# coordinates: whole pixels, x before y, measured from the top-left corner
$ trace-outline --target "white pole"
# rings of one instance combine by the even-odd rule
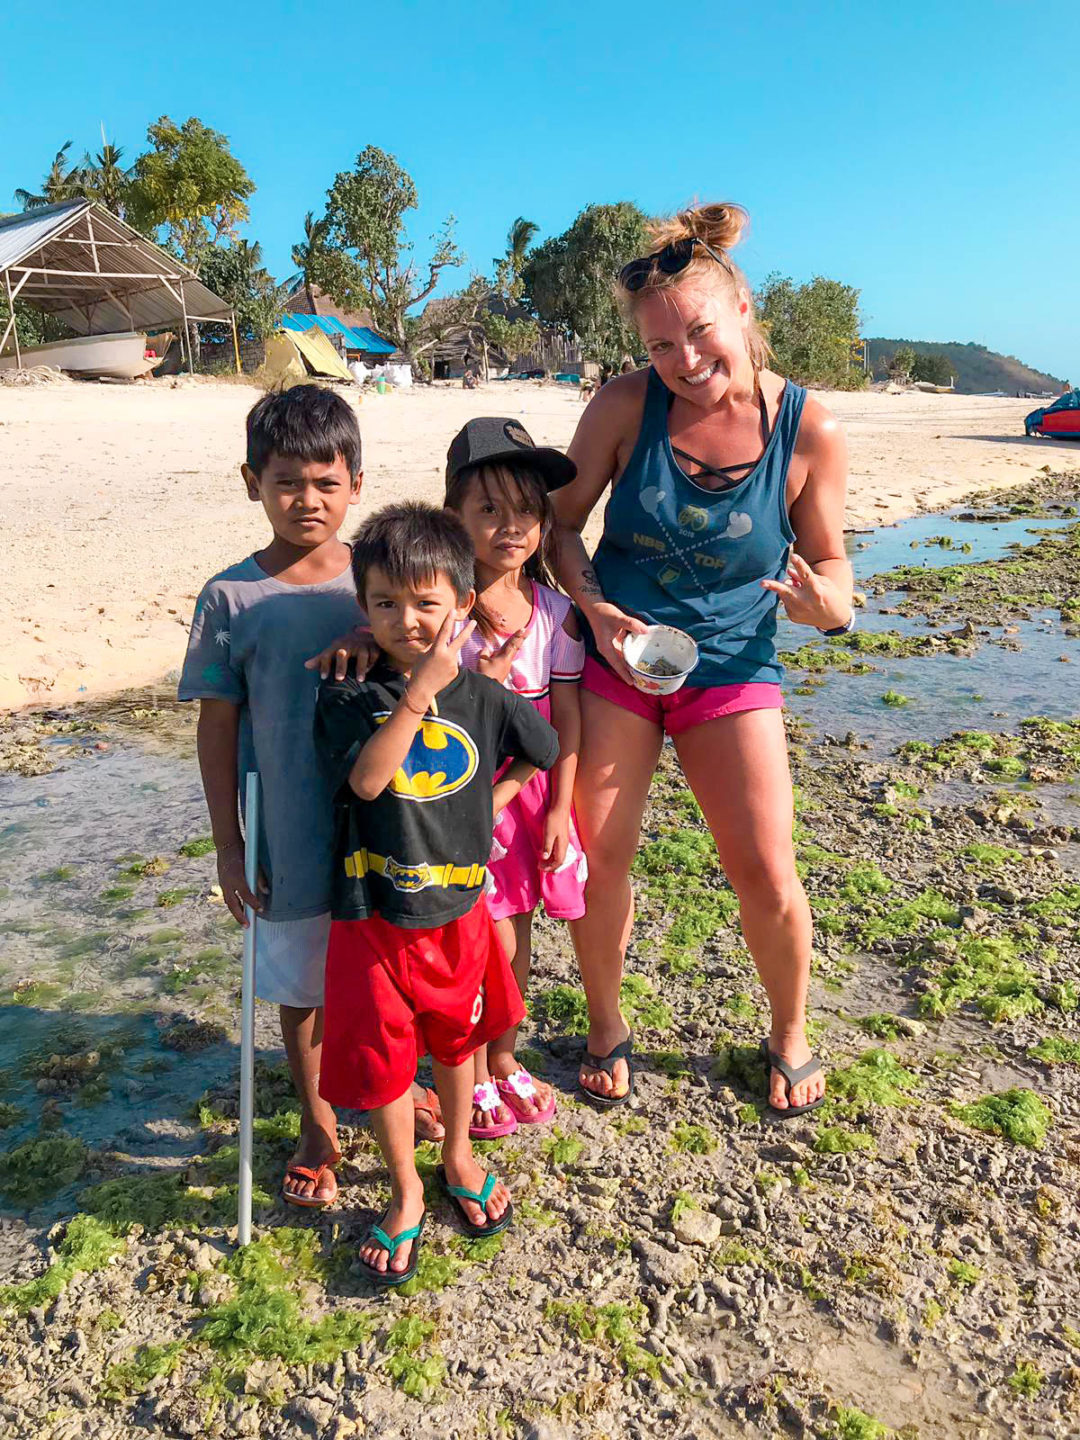
[[[256,937],[257,917],[251,906],[246,906],[247,925],[244,934],[242,980],[239,1169],[238,1200],[238,1242],[245,1247],[251,1241],[252,1195],[252,1158],[254,1103],[254,1038]],[[246,778],[245,813],[245,876],[248,890],[257,895],[258,871],[259,795],[259,777],[257,771],[248,771]]]

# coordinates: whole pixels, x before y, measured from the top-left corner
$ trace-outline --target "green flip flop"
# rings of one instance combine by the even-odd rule
[[[478,1239],[497,1234],[507,1229],[513,1221],[513,1204],[509,1201],[505,1212],[496,1220],[489,1219],[484,1225],[476,1225],[467,1216],[461,1203],[462,1199],[472,1201],[486,1212],[486,1205],[498,1179],[489,1172],[479,1193],[467,1188],[451,1184],[448,1180],[444,1166],[440,1165],[436,1169],[437,1181],[443,1192],[454,1205],[459,1223],[467,1236]]]
[[[367,1238],[373,1239],[388,1252],[387,1271],[378,1270],[360,1258],[359,1263],[361,1271],[375,1285],[390,1288],[399,1286],[416,1276],[420,1250],[420,1241],[425,1225],[427,1216],[425,1211],[417,1225],[403,1230],[392,1237],[384,1230],[381,1223],[372,1224]],[[415,1241],[410,1265],[402,1272],[392,1271],[389,1267],[400,1246]]]

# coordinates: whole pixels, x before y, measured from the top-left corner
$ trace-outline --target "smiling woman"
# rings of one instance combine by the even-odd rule
[[[559,528],[559,578],[582,609],[589,632],[582,700],[583,734],[575,801],[590,869],[585,914],[575,937],[590,1007],[590,1032],[579,1083],[595,1103],[619,1103],[629,1095],[630,1030],[619,1008],[619,984],[634,910],[629,875],[649,785],[665,732],[671,736],[740,903],[743,931],[772,1004],[772,1026],[763,1049],[774,1113],[791,1116],[820,1104],[825,1083],[804,1036],[811,944],[811,915],[795,869],[792,842],[792,794],[780,708],[782,670],[775,649],[777,603],[795,620],[827,632],[851,628],[851,580],[842,534],[847,459],[843,438],[833,417],[803,389],[767,369],[769,350],[745,278],[729,256],[749,218],[739,205],[710,205],[689,209],[651,226],[654,250],[622,267],[616,294],[649,352],[650,369],[614,378],[586,409],[569,451],[578,477],[552,497]],[[634,690],[623,652],[624,639],[653,625],[673,627],[696,641],[700,659],[681,690],[657,698]],[[603,536],[591,564],[580,537],[585,521],[610,483]]]

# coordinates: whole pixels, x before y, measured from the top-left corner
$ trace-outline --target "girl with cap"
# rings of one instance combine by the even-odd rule
[[[774,1114],[789,1117],[820,1105],[826,1083],[804,1033],[812,937],[810,911],[793,861],[792,792],[784,735],[775,630],[778,601],[794,622],[838,634],[852,625],[852,574],[843,549],[846,448],[837,422],[817,400],[767,367],[768,345],[754,315],[750,287],[729,256],[748,219],[739,206],[708,204],[652,225],[653,251],[622,268],[616,291],[649,356],[650,369],[615,377],[584,411],[569,450],[578,475],[553,498],[559,530],[558,576],[588,621],[588,654],[582,684],[583,741],[577,780],[577,812],[590,864],[586,914],[577,927],[578,952],[590,1008],[590,1032],[578,1083],[595,1104],[625,1101],[632,1082],[632,1037],[619,1007],[619,986],[634,907],[629,877],[650,782],[665,732],[671,736],[688,784],[699,802],[740,905],[743,932],[771,1002],[771,1033],[761,1044]],[[700,662],[681,690],[655,699],[634,689],[621,650],[623,639],[655,622],[688,632],[699,646]],[[610,483],[603,536],[591,562],[580,537],[585,521]]]
[[[550,772],[538,772],[496,819],[488,875],[488,903],[523,997],[530,969],[532,916],[541,898],[549,916],[575,923],[585,911],[584,890],[587,866],[571,808],[581,725],[578,692],[585,653],[570,601],[549,584],[548,555],[552,532],[550,493],[574,480],[575,465],[557,450],[537,446],[515,420],[484,417],[468,422],[448,449],[445,505],[459,515],[475,547],[476,629],[461,651],[462,664],[481,670],[529,700],[558,730],[560,757]],[[516,1026],[477,1053],[472,1137],[490,1139],[512,1133],[521,1124],[543,1124],[555,1115],[552,1087],[535,1080],[515,1058]]]

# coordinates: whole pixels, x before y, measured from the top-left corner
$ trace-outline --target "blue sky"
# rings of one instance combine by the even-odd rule
[[[1080,18],[1075,8],[949,0],[895,7],[873,4],[663,5],[638,2],[454,5],[418,0],[344,6],[269,0],[168,7],[117,1],[105,9],[56,0],[42,11],[26,5],[7,15],[0,78],[0,209],[14,209],[13,188],[36,184],[64,139],[80,154],[100,141],[100,126],[133,157],[144,144],[146,124],[165,112],[179,121],[192,114],[225,133],[258,186],[247,233],[261,241],[271,270],[284,277],[307,209],[321,210],[326,187],[368,142],[390,150],[414,177],[422,202],[411,227],[422,260],[428,236],[449,212],[458,217],[458,238],[475,268],[487,268],[517,214],[537,220],[543,236],[561,231],[590,202],[631,199],[650,212],[673,209],[692,197],[738,200],[749,208],[754,228],[739,257],[753,282],[774,269],[802,280],[821,273],[861,288],[866,334],[982,342],[1063,377],[1080,380],[1080,288],[1075,277],[1080,208],[1076,146],[1080,128]]]

